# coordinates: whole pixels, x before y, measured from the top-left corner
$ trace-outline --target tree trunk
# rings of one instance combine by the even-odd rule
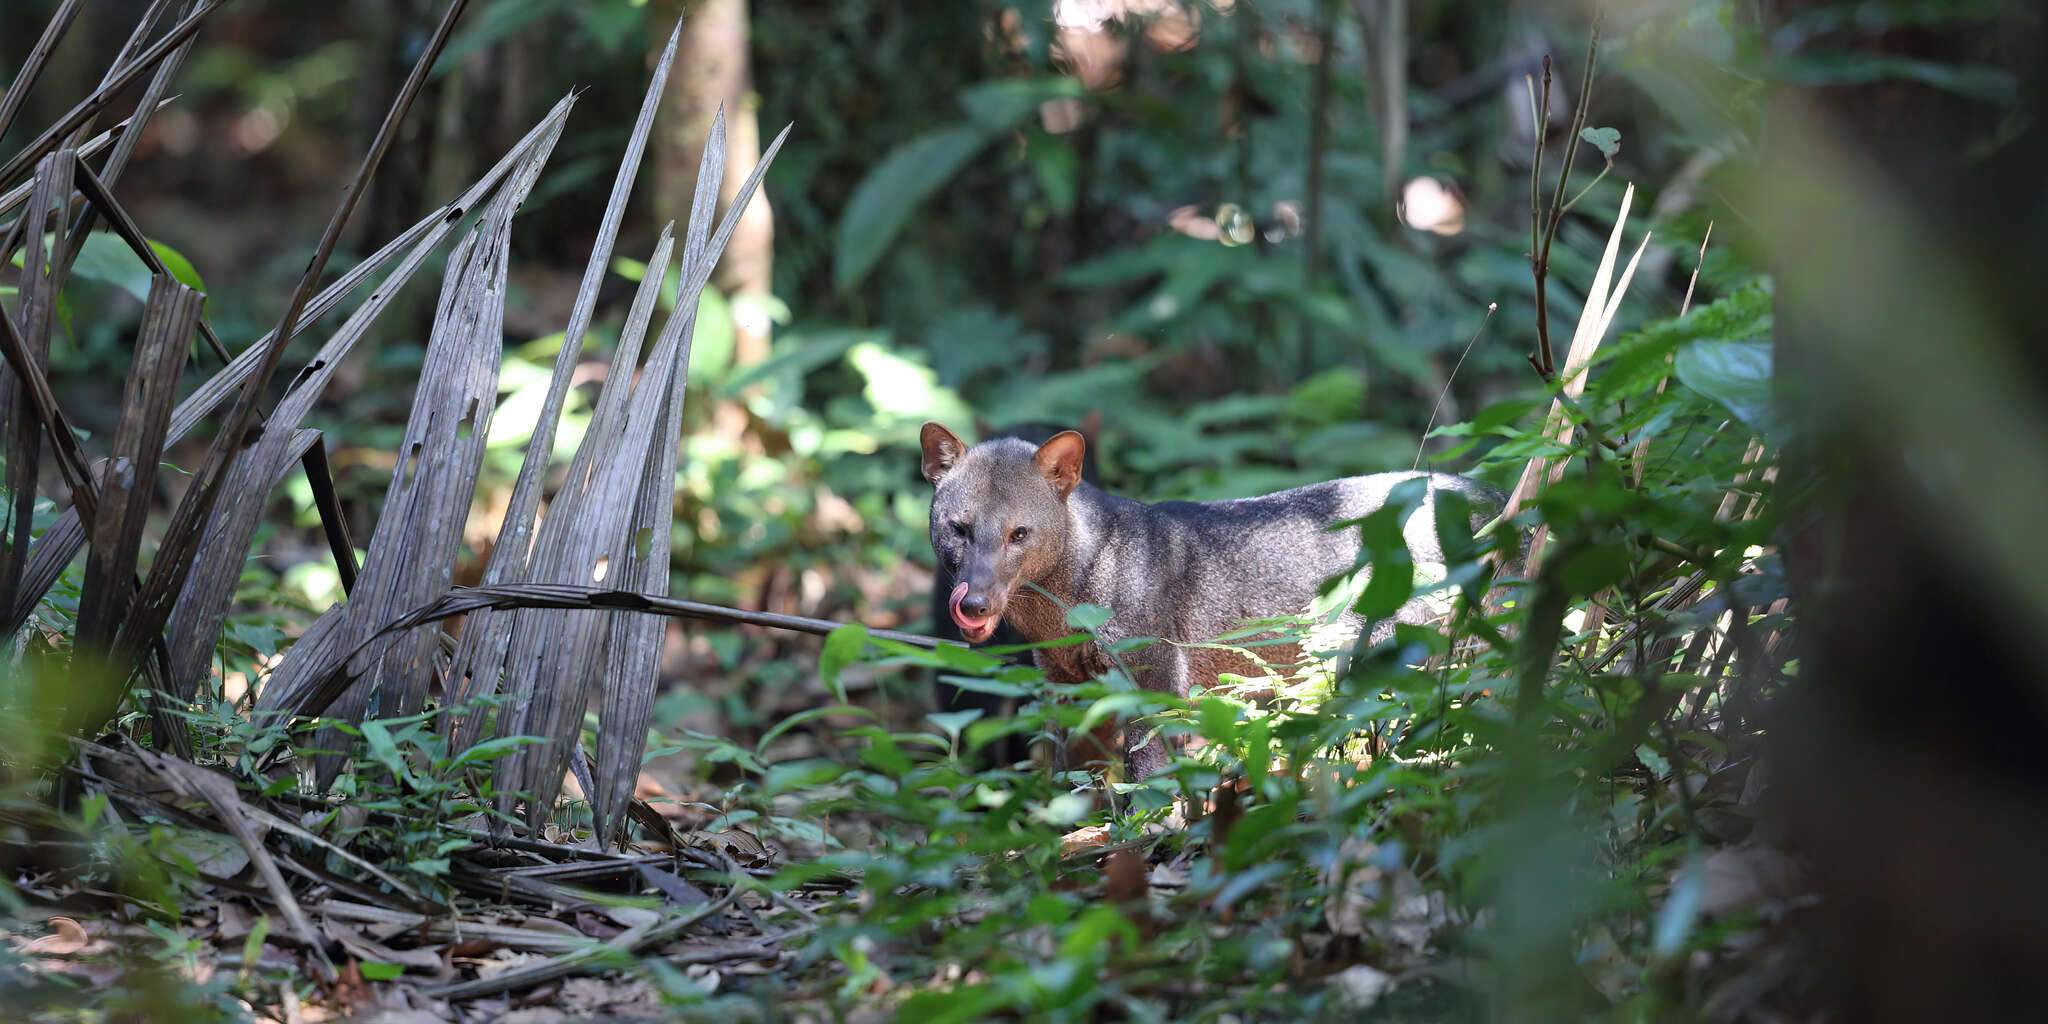
[[[658,186],[655,202],[658,219],[675,220],[680,233],[687,217],[708,132],[718,109],[724,108],[727,128],[727,154],[719,204],[720,215],[729,207],[741,182],[757,163],[761,150],[756,97],[751,90],[749,15],[746,0],[657,0],[650,4],[650,44],[659,52],[679,16],[687,18],[653,142]],[[773,218],[766,189],[758,191],[741,218],[712,282],[734,302],[734,366],[759,362],[768,353],[769,325],[765,301],[772,290]]]

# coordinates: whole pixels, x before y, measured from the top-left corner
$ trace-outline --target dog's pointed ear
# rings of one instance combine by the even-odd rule
[[[1086,444],[1084,437],[1075,431],[1067,430],[1053,436],[1040,447],[1034,457],[1035,465],[1063,502],[1081,480]]]
[[[926,479],[936,486],[965,453],[968,447],[952,432],[937,422],[927,421],[921,428],[920,437],[922,452],[922,472]]]

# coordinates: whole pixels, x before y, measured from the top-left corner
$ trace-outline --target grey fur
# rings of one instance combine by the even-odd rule
[[[1079,434],[1061,435],[1041,446],[1003,437],[968,448],[938,424],[926,424],[923,437],[925,474],[936,486],[929,528],[935,553],[966,587],[966,604],[987,600],[993,612],[1034,643],[1070,635],[1061,605],[1095,604],[1114,612],[1095,643],[1036,651],[1038,664],[1054,682],[1079,682],[1111,667],[1104,646],[1129,637],[1155,637],[1183,644],[1212,640],[1250,621],[1305,613],[1323,581],[1353,569],[1361,548],[1357,529],[1329,530],[1332,524],[1362,518],[1385,505],[1396,484],[1427,477],[1430,493],[1404,525],[1404,537],[1416,563],[1443,560],[1435,528],[1434,493],[1451,490],[1472,503],[1475,529],[1497,513],[1506,495],[1473,480],[1442,473],[1400,472],[1338,479],[1258,497],[1212,502],[1166,502],[1150,505],[1108,494],[1062,474],[1065,457],[1080,458]],[[1253,666],[1230,651],[1155,643],[1124,654],[1120,660],[1143,688],[1185,696],[1192,682],[1212,684],[1220,672],[1247,673]],[[1124,754],[1130,776],[1141,779],[1161,769],[1168,758],[1163,743],[1126,738]],[[1285,663],[1299,652],[1268,648],[1267,660]],[[1423,611],[1409,606],[1395,618],[1417,622]],[[1053,595],[1056,605],[1026,582]]]

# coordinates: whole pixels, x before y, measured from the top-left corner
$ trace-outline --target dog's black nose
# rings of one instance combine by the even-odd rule
[[[971,618],[982,618],[990,614],[992,607],[992,602],[988,597],[974,594],[969,594],[962,598],[959,606],[962,612]]]

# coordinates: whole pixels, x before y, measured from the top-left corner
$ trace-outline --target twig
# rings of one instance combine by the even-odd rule
[[[431,998],[461,1000],[513,990],[581,972],[616,957],[623,957],[673,937],[699,921],[725,910],[736,901],[742,888],[734,884],[718,899],[656,925],[631,929],[607,941],[560,955],[530,966],[507,970],[495,975],[470,981],[425,988],[420,992]]]
[[[1599,38],[1599,24],[1597,19],[1590,34],[1581,87],[1567,137],[1564,158],[1552,199],[1546,223],[1538,208],[1540,190],[1541,160],[1550,107],[1551,61],[1544,59],[1542,100],[1534,130],[1537,142],[1535,162],[1531,172],[1532,270],[1535,280],[1538,344],[1537,369],[1547,382],[1554,377],[1556,369],[1547,316],[1547,283],[1550,253],[1564,214],[1569,207],[1565,196],[1588,111]]]
[[[1498,302],[1490,302],[1482,322],[1475,330],[1459,359],[1446,379],[1419,439],[1417,455],[1411,466],[1411,470],[1418,469],[1426,442],[1435,420],[1463,363],[1476,343],[1478,337],[1487,325],[1498,308]]]
[[[1540,104],[1531,84],[1530,92],[1534,146],[1530,184],[1531,248],[1529,256],[1535,281],[1538,349],[1529,359],[1532,366],[1547,383],[1554,374],[1552,348],[1549,337],[1547,314],[1547,250],[1543,242],[1540,182],[1550,106],[1551,58],[1546,54],[1542,61],[1542,87]]]
[[[1704,261],[1704,255],[1710,241],[1714,222],[1710,220],[1702,239],[1694,270],[1689,278],[1688,284],[1681,307],[1680,316],[1686,315],[1689,311],[1698,277]]]

